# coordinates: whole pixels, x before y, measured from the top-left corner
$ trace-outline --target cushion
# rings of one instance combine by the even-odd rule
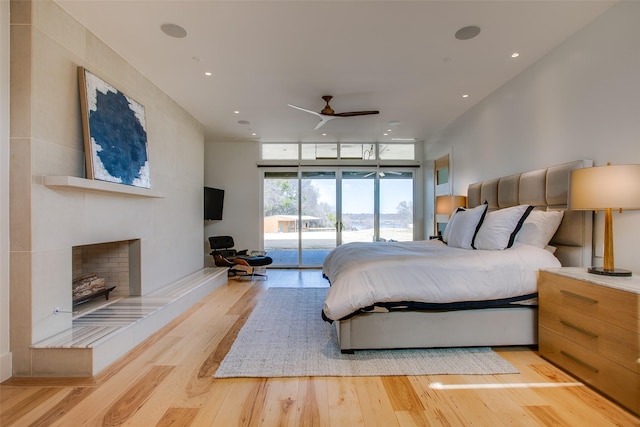
[[[519,205],[508,208],[493,211],[487,214],[475,238],[473,246],[475,249],[492,250],[502,250],[510,247],[514,244],[516,237],[526,218],[533,209],[533,206],[525,205]]]
[[[535,210],[530,213],[516,237],[516,241],[520,243],[536,246],[541,248],[545,248],[553,237],[557,230],[561,222],[564,215],[564,211],[549,211]]]
[[[453,213],[448,222],[442,235],[442,238],[443,242],[447,243],[449,239],[449,235],[450,235],[456,213],[465,210],[465,208],[460,207]]]
[[[466,209],[457,211],[450,221],[451,225],[446,243],[450,246],[466,249],[472,249],[473,240],[479,228],[486,213],[487,205],[483,204],[472,209]]]

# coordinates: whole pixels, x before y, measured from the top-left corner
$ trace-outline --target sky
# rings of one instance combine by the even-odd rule
[[[345,213],[373,213],[374,209],[374,179],[346,179],[342,181],[343,185],[343,206],[342,211]],[[401,201],[412,202],[413,198],[413,188],[411,179],[381,179],[381,213],[396,213],[396,208]],[[335,207],[336,181],[331,179],[316,179],[313,183],[319,190],[319,202],[324,202]]]

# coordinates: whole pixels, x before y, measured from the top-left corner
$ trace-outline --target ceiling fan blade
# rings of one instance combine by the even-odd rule
[[[313,115],[320,117],[321,121],[317,124],[314,130],[317,130],[330,120],[339,117],[348,117],[368,115],[379,114],[379,111],[358,111],[338,113],[334,113],[333,109],[329,106],[329,102],[332,98],[332,96],[322,96],[323,100],[325,100],[326,104],[325,108],[319,113],[315,111],[310,110],[291,104],[287,104],[288,106]]]
[[[315,130],[319,129],[322,126],[330,120],[331,120],[337,117],[334,116],[320,115],[321,116],[321,120],[316,126],[314,129]]]
[[[310,110],[297,106],[290,104],[288,104],[288,106],[305,112],[315,115],[322,118],[324,116],[319,113],[315,111]]]
[[[336,113],[332,116],[337,117],[348,117],[357,116],[370,115],[379,114],[379,111],[356,111],[352,112],[348,112]]]

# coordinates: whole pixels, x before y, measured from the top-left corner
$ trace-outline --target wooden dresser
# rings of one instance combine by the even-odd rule
[[[539,275],[539,350],[541,355],[635,413],[640,415],[640,274],[629,277],[611,277],[588,273],[585,268],[568,268],[542,270]]]

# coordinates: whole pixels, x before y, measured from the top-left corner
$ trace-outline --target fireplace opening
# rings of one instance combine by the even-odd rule
[[[71,289],[74,315],[80,315],[122,298],[135,295],[140,295],[140,269],[140,239],[133,240],[99,243],[72,247],[72,279]]]

